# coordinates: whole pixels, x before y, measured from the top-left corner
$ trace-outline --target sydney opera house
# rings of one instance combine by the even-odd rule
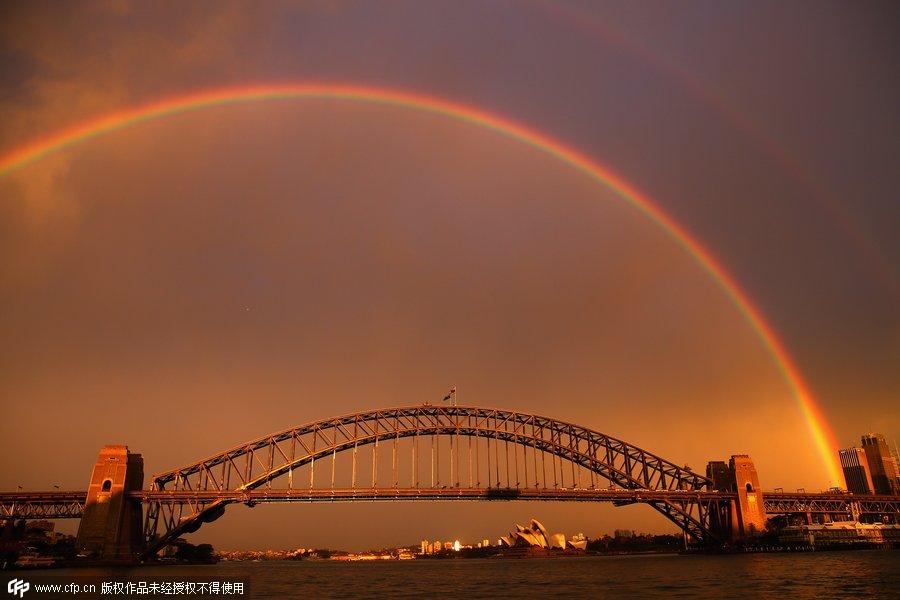
[[[501,537],[501,542],[504,547],[509,548],[537,549],[571,551],[582,551],[586,549],[587,541],[583,534],[578,534],[568,541],[563,533],[548,534],[547,529],[537,519],[531,519],[529,526],[516,525],[516,532],[510,532],[508,536]]]

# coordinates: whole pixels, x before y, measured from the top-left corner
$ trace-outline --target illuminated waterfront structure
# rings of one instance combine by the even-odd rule
[[[870,524],[853,521],[844,521],[821,524],[808,524],[787,527],[779,534],[779,540],[783,543],[789,545],[801,545],[813,547],[880,547],[887,548],[900,546],[900,525],[888,525],[880,523]]]
[[[544,525],[533,518],[527,526],[516,525],[516,531],[508,534],[500,539],[501,545],[506,548],[520,548],[543,551],[549,549],[565,550],[569,549],[584,550],[587,545],[587,540],[584,535],[580,533],[573,537],[571,541],[567,541],[564,533],[549,534]]]
[[[840,460],[846,484],[847,490],[852,493],[857,494],[873,494],[875,489],[865,450],[861,448],[848,448],[839,450]]]
[[[571,538],[568,543],[569,546],[577,550],[585,550],[587,547],[588,540],[584,534],[580,532]]]
[[[535,547],[546,548],[550,545],[546,528],[536,519],[532,519],[528,526],[516,525],[516,531],[508,533],[508,536],[501,537],[504,546],[509,547]]]

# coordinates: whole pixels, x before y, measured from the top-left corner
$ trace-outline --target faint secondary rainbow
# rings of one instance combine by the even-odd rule
[[[676,243],[686,250],[715,281],[757,334],[790,388],[808,425],[815,446],[833,485],[843,482],[836,456],[837,443],[827,421],[784,346],[757,308],[728,273],[694,237],[645,196],[611,170],[576,149],[524,125],[477,108],[431,96],[392,89],[336,84],[279,84],[215,89],[167,99],[114,112],[77,125],[20,147],[0,157],[0,178],[42,158],[80,143],[139,123],[173,115],[212,107],[261,101],[300,99],[326,99],[396,106],[449,117],[491,130],[553,156],[613,191],[665,230]]]

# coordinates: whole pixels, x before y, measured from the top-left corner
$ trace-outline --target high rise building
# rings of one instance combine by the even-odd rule
[[[861,441],[867,460],[875,492],[879,494],[900,494],[900,484],[898,484],[898,467],[883,435],[874,433],[862,436]]]
[[[866,452],[863,448],[848,448],[839,450],[839,455],[848,492],[856,494],[873,494],[875,490]]]

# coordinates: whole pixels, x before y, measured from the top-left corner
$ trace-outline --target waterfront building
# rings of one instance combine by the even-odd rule
[[[583,533],[576,534],[572,539],[567,541],[565,534],[561,533],[549,534],[544,525],[533,518],[527,526],[516,525],[516,530],[501,538],[498,545],[501,546],[501,554],[505,556],[545,556],[549,553],[558,552],[565,552],[584,551],[587,546],[587,539]]]
[[[568,543],[568,547],[578,550],[586,550],[588,541],[584,534],[580,532],[580,533],[574,535]]]
[[[792,526],[784,528],[779,535],[779,540],[785,545],[800,545],[814,547],[848,548],[853,547],[900,547],[900,525],[893,525],[878,523],[874,524],[862,523],[854,521],[843,521],[820,524],[806,524],[798,526]]]
[[[501,537],[501,545],[505,547],[533,547],[546,548],[550,546],[550,540],[546,529],[537,519],[532,519],[528,526],[516,525],[516,532],[510,532],[508,536]]]
[[[900,494],[900,484],[898,484],[898,467],[883,435],[874,433],[861,436],[861,441],[868,462],[875,493],[887,495]]]
[[[567,544],[565,534],[561,533],[555,533],[550,536],[549,544],[551,548],[565,549]]]
[[[875,490],[867,457],[866,452],[863,448],[848,448],[839,450],[839,455],[847,490],[852,493],[857,494],[873,494]]]

